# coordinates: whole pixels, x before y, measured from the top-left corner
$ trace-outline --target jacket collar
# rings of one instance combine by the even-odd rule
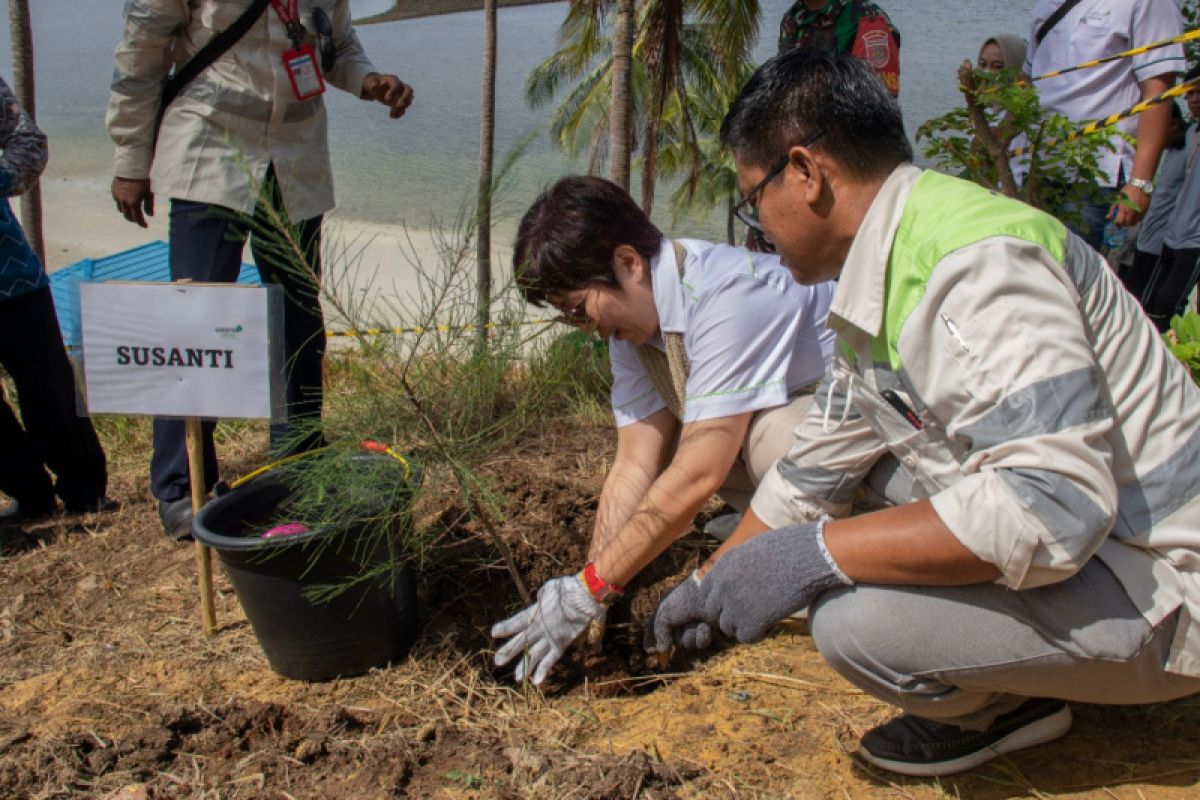
[[[907,163],[897,167],[885,181],[872,201],[850,246],[830,308],[828,325],[839,333],[845,335],[856,329],[871,339],[880,334],[882,326],[887,268],[895,234],[914,184],[922,173],[921,169]]]

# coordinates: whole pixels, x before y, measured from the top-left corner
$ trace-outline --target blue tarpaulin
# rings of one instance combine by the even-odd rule
[[[49,274],[51,291],[64,341],[69,351],[81,347],[79,303],[79,284],[86,281],[136,281],[169,282],[168,245],[162,241],[155,241],[113,255],[95,259],[86,259]],[[260,277],[255,265],[243,263],[237,283],[258,285]]]

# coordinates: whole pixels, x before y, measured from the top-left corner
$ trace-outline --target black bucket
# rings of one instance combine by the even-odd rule
[[[274,473],[266,473],[207,503],[193,520],[195,538],[216,551],[272,669],[287,678],[314,681],[357,675],[402,659],[418,634],[415,577],[410,568],[387,570],[386,577],[356,583],[330,599],[310,600],[314,587],[345,586],[367,566],[389,564],[389,543],[381,538],[370,553],[355,552],[363,528],[339,531],[335,540],[321,541],[332,533],[325,529],[263,539],[260,532],[277,518],[277,511],[291,491]]]

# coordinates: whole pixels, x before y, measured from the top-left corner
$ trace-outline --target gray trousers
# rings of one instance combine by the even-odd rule
[[[1066,581],[1035,589],[1015,591],[994,584],[948,587],[859,585],[823,594],[810,611],[810,626],[817,648],[834,669],[865,692],[913,714],[971,729],[981,729],[1031,696],[1101,704],[1142,704],[1171,700],[1200,691],[1200,680],[1166,672],[1163,668],[1176,627],[1176,613],[1152,628],[1139,614],[1115,576],[1095,557],[1078,573]]]

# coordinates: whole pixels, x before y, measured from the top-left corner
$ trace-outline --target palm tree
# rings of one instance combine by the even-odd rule
[[[630,112],[631,61],[632,57],[634,0],[616,0],[616,11],[612,44],[611,94],[609,118],[612,122],[609,129],[610,179],[628,191],[630,179],[630,151],[631,147]]]
[[[630,74],[630,116],[638,122],[633,127],[641,144],[642,206],[648,213],[652,207],[659,151],[665,141],[675,141],[692,158],[687,180],[693,186],[703,178],[699,136],[689,110],[688,92],[695,88],[710,95],[723,87],[737,87],[745,73],[761,14],[758,0],[642,0],[636,19]],[[616,54],[605,18],[609,3],[604,0],[573,0],[559,34],[560,48],[535,69],[526,80],[526,97],[534,107],[550,102],[569,82],[574,82],[551,119],[551,134],[573,156],[587,148],[591,154],[590,172],[606,157],[601,147],[603,131],[613,141],[609,100],[617,71]],[[671,119],[670,130],[662,128]]]
[[[658,167],[663,176],[685,175],[689,177],[671,194],[670,203],[675,218],[694,210],[707,210],[724,203],[726,215],[726,242],[734,245],[735,235],[733,210],[738,198],[737,172],[731,154],[722,147],[719,140],[719,128],[726,112],[740,88],[753,72],[749,64],[744,67],[740,80],[722,86],[708,82],[689,91],[687,107],[697,132],[698,151],[686,146],[681,137],[669,135],[678,127],[678,107],[670,107],[663,121],[664,135],[658,149]],[[702,180],[694,180],[697,151]]]
[[[496,0],[484,0],[485,29],[481,83],[481,101],[479,171],[477,211],[477,277],[476,300],[477,349],[481,352],[487,347],[490,311],[492,276],[491,261],[491,214],[493,190],[493,165],[494,155],[497,22]]]
[[[18,100],[31,119],[36,119],[33,45],[28,0],[9,0],[10,34],[13,62],[13,88]],[[42,209],[40,181],[33,183],[22,198],[21,205],[22,227],[31,246],[40,259],[45,263],[45,252],[42,228]]]

